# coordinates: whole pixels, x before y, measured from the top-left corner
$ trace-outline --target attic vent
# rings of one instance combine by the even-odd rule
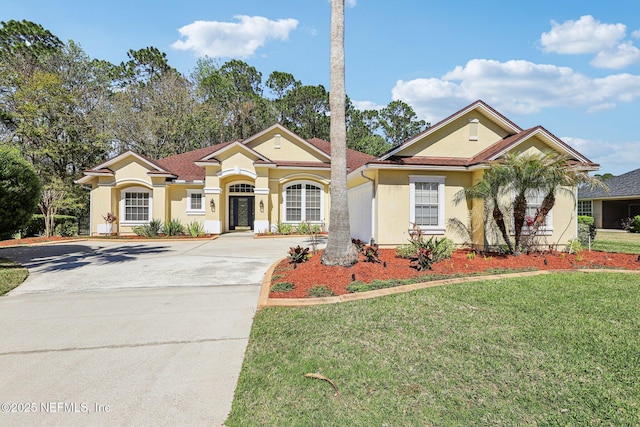
[[[280,149],[281,147],[281,135],[279,134],[275,134],[274,137],[274,148],[276,149]]]
[[[478,139],[478,126],[479,120],[474,118],[469,120],[469,140],[472,141],[477,141]]]

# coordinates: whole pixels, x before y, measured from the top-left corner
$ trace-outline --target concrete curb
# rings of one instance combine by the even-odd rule
[[[640,274],[640,270],[596,269],[545,270],[523,272],[480,276],[471,276],[459,278],[446,279],[400,286],[364,292],[346,294],[338,296],[315,298],[269,298],[271,280],[271,276],[278,263],[283,260],[280,260],[271,266],[265,275],[263,282],[258,305],[258,309],[265,307],[297,307],[333,304],[356,301],[409,292],[416,290],[455,284],[522,277],[527,277],[566,272],[574,272],[591,274],[594,273],[611,273]]]

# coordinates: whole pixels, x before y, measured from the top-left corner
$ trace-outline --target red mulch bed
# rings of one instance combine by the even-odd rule
[[[34,237],[18,239],[12,239],[0,241],[0,247],[12,246],[19,245],[28,245],[41,243],[56,242],[75,239],[77,238],[69,237],[51,236],[53,237]]]
[[[533,254],[516,256],[509,256],[494,254],[487,256],[479,253],[473,258],[468,257],[469,251],[457,250],[450,258],[434,264],[432,270],[421,272],[410,266],[410,260],[395,257],[395,249],[379,249],[381,263],[363,262],[363,256],[357,264],[348,268],[336,266],[330,267],[321,264],[321,251],[306,262],[298,265],[293,270],[293,265],[287,260],[281,261],[276,267],[272,276],[282,276],[272,280],[272,284],[279,282],[291,282],[296,287],[290,292],[270,292],[270,298],[307,298],[309,289],[318,286],[325,286],[337,295],[347,294],[346,286],[351,282],[354,275],[356,281],[369,283],[376,279],[400,279],[431,275],[468,275],[480,273],[491,274],[497,270],[561,270],[595,268],[640,270],[638,255],[583,251],[579,255],[562,253]]]

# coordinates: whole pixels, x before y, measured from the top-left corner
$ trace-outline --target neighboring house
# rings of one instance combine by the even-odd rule
[[[578,211],[579,215],[588,215],[594,217],[596,227],[607,229],[622,229],[622,220],[640,215],[640,168],[636,170],[608,179],[604,182],[608,188],[591,188],[585,187],[579,189],[578,198]]]
[[[297,224],[303,221],[327,225],[329,221],[330,143],[317,139],[305,140],[280,125],[275,125],[245,140],[226,143],[155,161],[131,152],[124,153],[86,172],[78,183],[91,187],[91,234],[103,233],[107,229],[101,217],[112,211],[118,218],[118,233],[132,233],[132,227],[155,218],[165,221],[176,218],[185,223],[200,220],[208,233],[224,233],[240,229],[261,232],[271,230],[279,223]],[[448,225],[452,219],[467,225],[471,217],[472,243],[479,248],[498,243],[485,233],[484,207],[480,201],[454,203],[455,194],[479,181],[490,162],[509,152],[521,153],[554,150],[565,154],[588,170],[596,170],[598,166],[540,126],[524,130],[483,102],[478,100],[378,158],[348,149],[348,193],[352,236],[365,241],[374,241],[382,245],[404,244],[418,226],[425,235],[446,236],[461,244],[469,239],[454,232]],[[558,194],[556,205],[541,232],[550,243],[563,243],[576,236],[576,198]],[[541,195],[530,195],[532,214],[541,200]]]

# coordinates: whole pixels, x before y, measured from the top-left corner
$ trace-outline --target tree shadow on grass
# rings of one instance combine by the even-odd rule
[[[5,257],[18,263],[30,270],[37,270],[41,272],[66,271],[79,268],[89,264],[96,264],[101,265],[122,263],[136,260],[140,255],[151,255],[165,253],[170,251],[170,247],[155,245],[126,245],[111,247],[100,246],[96,247],[74,244],[56,244],[52,245],[31,246],[0,249],[0,257]]]

